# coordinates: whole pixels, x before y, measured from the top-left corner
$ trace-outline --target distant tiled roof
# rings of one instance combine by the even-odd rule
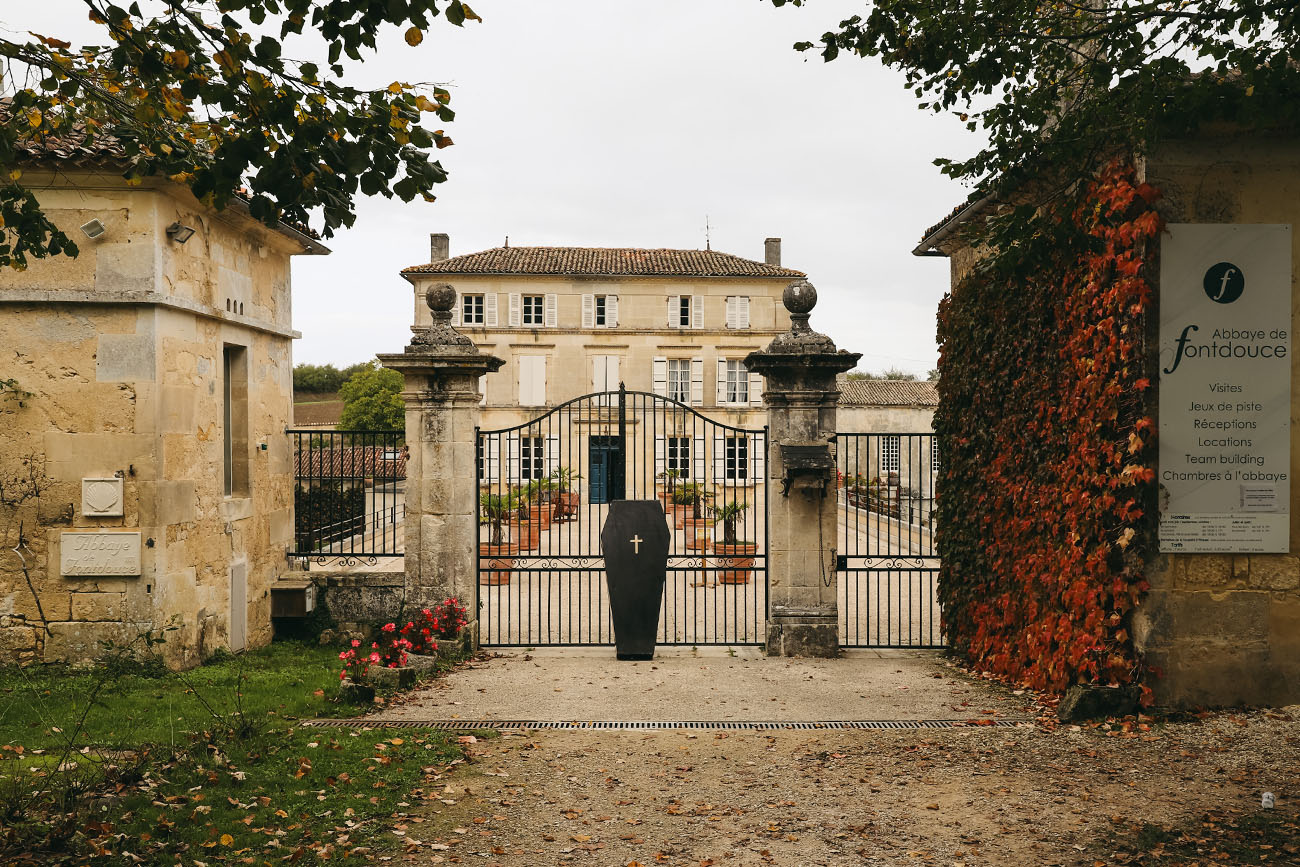
[[[404,274],[532,274],[555,275],[645,276],[746,277],[799,278],[807,276],[802,272],[713,251],[660,249],[553,247],[503,247],[455,257],[434,263],[409,267],[403,270]]]
[[[297,452],[295,456],[295,473],[301,483],[319,479],[339,480],[344,479],[358,480],[365,479],[405,479],[408,454],[405,449],[391,449],[380,446],[358,446],[341,448],[309,449]]]
[[[881,406],[935,407],[939,404],[935,383],[926,381],[882,380],[855,380],[839,381],[839,405],[868,407]]]

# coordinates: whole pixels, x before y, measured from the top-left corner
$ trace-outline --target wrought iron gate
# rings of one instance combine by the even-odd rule
[[[623,389],[573,399],[513,428],[476,431],[479,502],[478,601],[482,644],[498,646],[613,645],[613,636],[599,535],[612,499],[658,499],[663,502],[672,537],[658,639],[664,645],[763,644],[767,603],[767,431],[726,425],[668,397]]]
[[[937,589],[939,560],[935,545],[934,525],[935,479],[939,461],[934,434],[842,433],[836,436],[838,472],[838,513],[837,554],[841,644],[848,647],[925,648],[943,647]]]

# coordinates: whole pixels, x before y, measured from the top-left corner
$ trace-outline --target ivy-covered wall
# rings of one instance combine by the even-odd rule
[[[942,446],[937,543],[942,557],[939,589],[949,643],[979,668],[1037,688],[1058,691],[1076,682],[1147,683],[1149,672],[1132,641],[1132,618],[1148,587],[1144,569],[1154,547],[1154,426],[1146,368],[1148,325],[1161,220],[1153,205],[1158,191],[1138,181],[1133,165],[1116,162],[1094,177],[1077,196],[1065,196],[1023,223],[1033,230],[1016,239],[1012,254],[983,259],[961,278],[939,308],[940,406],[933,421]]]

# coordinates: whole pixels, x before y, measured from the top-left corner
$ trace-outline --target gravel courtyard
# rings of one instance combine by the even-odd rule
[[[959,728],[898,730],[505,732],[498,737],[467,737],[469,762],[432,768],[396,823],[408,863],[648,865],[923,865],[1300,864],[1300,707],[1275,710],[1049,729],[1031,722],[1000,728],[971,721]],[[891,707],[896,719],[978,719],[1024,719],[1036,712],[1026,697],[966,676],[937,656],[811,660],[678,656],[639,664],[521,655],[478,662],[380,715],[392,719],[879,719]],[[1263,791],[1275,793],[1276,808],[1261,810]]]

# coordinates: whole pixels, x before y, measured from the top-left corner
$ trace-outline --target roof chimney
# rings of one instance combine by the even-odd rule
[[[765,263],[774,266],[781,266],[781,238],[767,238],[765,241]]]
[[[435,263],[449,259],[449,235],[446,233],[430,233],[430,263]]]

